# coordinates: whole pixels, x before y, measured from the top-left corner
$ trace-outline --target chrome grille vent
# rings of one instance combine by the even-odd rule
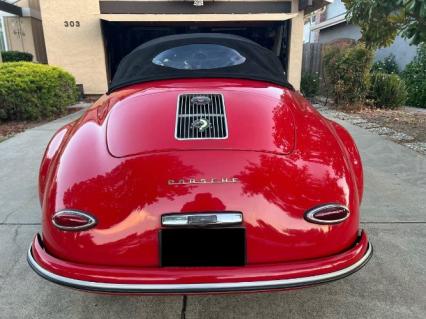
[[[228,137],[228,133],[227,126],[225,108],[223,96],[220,94],[184,94],[179,96],[178,103],[175,134],[176,138],[180,140],[197,139],[224,139]]]

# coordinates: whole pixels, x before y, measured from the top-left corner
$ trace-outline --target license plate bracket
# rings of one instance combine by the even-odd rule
[[[162,267],[187,267],[232,266],[242,266],[246,264],[246,236],[244,227],[208,228],[197,227],[199,228],[173,228],[160,230],[159,238],[160,242],[160,262]]]

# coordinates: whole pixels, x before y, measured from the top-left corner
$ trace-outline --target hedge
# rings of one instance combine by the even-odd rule
[[[0,120],[33,120],[48,119],[65,113],[67,106],[77,101],[77,91],[75,81],[72,75],[59,68],[46,65],[27,62],[9,62],[0,64]]]
[[[318,94],[320,81],[319,77],[317,74],[307,73],[303,73],[301,79],[301,91],[305,97],[309,98],[313,98],[314,97]]]
[[[403,80],[401,80],[399,76],[395,74],[387,74],[378,72],[371,75],[371,95],[374,101],[375,106],[382,108],[389,108],[394,109],[403,106],[406,101],[407,96],[407,92],[405,84]]]
[[[373,64],[371,72],[375,73],[398,74],[400,73],[399,67],[396,61],[396,58],[394,54],[390,54],[390,55],[383,59],[384,60],[377,61]]]
[[[372,66],[373,56],[372,51],[366,48],[363,45],[359,44],[355,46],[345,47],[329,47],[324,56],[324,64],[327,82],[329,83],[337,105],[354,108],[364,103],[369,90],[369,73]]]
[[[408,97],[407,104],[411,106],[420,107],[426,108],[426,44],[421,44],[418,49],[417,55],[414,60],[407,65],[404,71],[402,76],[406,84],[408,93]]]
[[[32,54],[27,52],[13,51],[3,51],[2,53],[1,51],[2,61],[5,62],[14,62],[25,61],[29,62],[33,61],[33,56]]]

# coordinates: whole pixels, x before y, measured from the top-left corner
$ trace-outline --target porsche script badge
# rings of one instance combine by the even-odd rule
[[[233,183],[237,183],[239,182],[238,178],[234,177],[232,178],[204,178],[198,179],[194,178],[184,179],[177,179],[179,180],[169,179],[168,181],[168,185],[180,185],[201,184],[220,184]]]

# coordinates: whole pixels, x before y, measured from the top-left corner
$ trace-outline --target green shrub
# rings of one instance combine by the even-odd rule
[[[76,102],[77,98],[77,92],[74,78],[68,73],[56,67],[28,62],[10,62],[0,64],[0,120],[36,120],[50,118],[65,113],[66,106]]]
[[[305,97],[311,98],[316,96],[318,94],[319,90],[319,76],[316,74],[308,73],[304,73],[303,75],[302,73],[301,84],[301,91]]]
[[[407,87],[408,97],[407,104],[411,106],[424,107],[426,108],[426,44],[424,44],[419,47],[417,55],[414,60],[407,65],[402,75]]]
[[[396,61],[396,58],[394,54],[390,54],[390,55],[380,61],[376,61],[373,65],[371,71],[374,73],[398,74],[399,74],[399,67]]]
[[[372,64],[373,55],[372,51],[366,48],[359,43],[358,45],[346,47],[340,47],[334,46],[327,49],[324,58],[324,65],[326,77],[337,105],[354,108],[364,103],[369,89],[369,74]]]
[[[25,61],[29,62],[33,61],[33,56],[32,54],[27,52],[13,51],[3,51],[2,53],[1,51],[2,61],[5,62],[14,62]]]
[[[407,93],[405,83],[399,76],[395,74],[376,73],[371,76],[371,97],[373,98],[375,106],[383,108],[389,108],[394,109],[403,106],[405,102],[407,97]]]

